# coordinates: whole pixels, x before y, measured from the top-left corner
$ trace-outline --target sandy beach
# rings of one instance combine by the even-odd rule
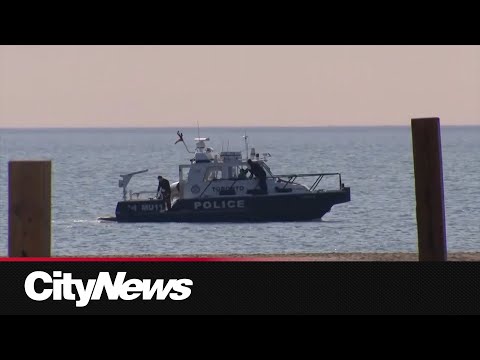
[[[300,254],[287,254],[265,255],[257,255],[259,258],[267,260],[271,258],[282,261],[418,261],[418,253],[360,253],[322,253]],[[448,261],[480,261],[480,252],[453,252],[448,254]]]
[[[190,254],[186,255],[170,254],[123,255],[114,255],[105,257],[146,258],[167,258],[171,257],[180,258],[194,258],[223,259],[227,258],[240,261],[244,260],[251,261],[418,261],[418,253],[366,253],[356,252],[354,253],[304,253],[300,254],[296,253],[274,254],[251,254],[247,255],[241,254]],[[448,261],[480,261],[480,252],[452,252],[448,254]],[[99,255],[93,255],[90,257],[96,257]]]
[[[93,254],[76,257],[72,256],[58,256],[52,255],[51,258],[69,258],[73,259],[84,258],[115,259],[122,258],[130,259],[137,258],[150,258],[154,259],[175,258],[180,258],[195,261],[194,259],[226,261],[232,260],[233,261],[364,261],[368,262],[401,261],[418,261],[418,253],[412,253],[397,252],[393,253],[371,253],[353,252],[351,253],[300,253],[268,254],[165,254],[133,254],[101,255]],[[480,261],[480,252],[450,252],[448,255],[448,261]],[[2,256],[0,259],[6,260],[9,256]]]

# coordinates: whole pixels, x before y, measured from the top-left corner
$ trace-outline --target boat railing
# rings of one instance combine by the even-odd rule
[[[344,184],[342,183],[341,174],[339,173],[315,173],[313,174],[297,174],[277,175],[267,176],[267,179],[270,178],[274,179],[277,183],[283,183],[282,189],[284,189],[290,184],[298,184],[294,181],[299,178],[316,177],[312,185],[308,186],[307,187],[310,192],[321,191],[325,190],[317,190],[318,186],[323,179],[328,176],[338,176],[338,189],[340,190],[344,188]],[[207,189],[215,182],[229,180],[233,182],[227,187],[231,190],[233,190],[234,186],[238,180],[246,180],[244,179],[233,178],[235,179],[212,179],[208,181],[207,186],[203,190],[198,197],[202,198]],[[298,185],[304,185],[303,183]],[[226,196],[229,193],[225,193]]]
[[[119,187],[123,188],[123,200],[126,201],[127,191],[127,187],[132,177],[135,175],[147,172],[149,170],[147,169],[139,171],[138,171],[126,174],[124,174],[120,175],[121,179],[119,180],[118,185]],[[131,189],[130,191],[130,198],[131,196]]]
[[[283,188],[286,188],[290,184],[294,184],[296,179],[299,178],[312,177],[316,177],[313,183],[309,188],[309,191],[313,192],[318,191],[324,191],[322,190],[316,190],[318,186],[323,179],[328,176],[338,176],[338,185],[340,190],[344,188],[344,184],[342,183],[341,174],[339,173],[315,173],[311,174],[298,174],[276,175],[269,176],[266,178],[271,178],[276,179],[277,182],[284,183]]]

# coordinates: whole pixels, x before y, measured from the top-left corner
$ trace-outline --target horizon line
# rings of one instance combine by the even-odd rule
[[[30,127],[8,127],[0,127],[0,130],[71,130],[94,129],[102,130],[103,129],[181,129],[197,129],[197,126],[74,126],[60,127],[54,126],[38,127],[34,126]],[[249,129],[290,128],[393,128],[410,127],[410,124],[400,125],[365,125],[360,125],[285,125],[245,126],[204,126],[200,128],[215,128],[238,129]],[[480,127],[480,124],[441,124],[442,127]]]

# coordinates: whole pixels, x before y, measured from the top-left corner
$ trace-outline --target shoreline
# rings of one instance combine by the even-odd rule
[[[353,252],[351,253],[296,253],[274,254],[206,254],[184,255],[161,255],[158,257],[190,258],[228,258],[251,261],[367,261],[418,261],[418,253],[404,253],[400,252],[390,253],[371,253]],[[449,252],[447,256],[448,261],[480,261],[480,252]],[[157,257],[159,256],[142,255],[133,257]]]
[[[183,259],[195,261],[195,259],[226,261],[232,260],[233,261],[364,261],[368,262],[397,261],[418,261],[418,253],[409,252],[375,253],[351,252],[353,253],[293,253],[271,254],[152,254],[92,255],[70,256],[51,256],[52,259],[59,258],[69,258],[73,259],[78,258],[126,258],[130,259],[135,258],[148,258],[155,259],[170,258]],[[449,252],[447,255],[447,261],[480,261],[480,252]],[[0,258],[8,259],[8,255]]]

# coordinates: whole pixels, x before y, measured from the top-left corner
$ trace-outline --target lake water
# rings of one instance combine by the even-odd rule
[[[150,171],[132,178],[129,188],[156,191],[157,175],[162,174],[172,182],[178,179],[178,164],[189,164],[190,157],[182,143],[175,145],[177,129],[168,128],[146,129],[58,129],[0,130],[0,256],[7,256],[8,196],[8,160],[52,159],[52,256],[172,254],[240,254],[306,252],[408,252],[417,250],[416,216],[411,135],[410,127],[389,127],[333,128],[264,128],[246,129],[251,144],[259,153],[270,152],[268,164],[274,173],[340,172],[345,186],[351,186],[351,202],[337,205],[321,221],[245,224],[136,223],[122,224],[96,221],[97,217],[114,214],[116,204],[123,192],[118,186],[119,174],[146,169]],[[480,127],[442,127],[442,140],[447,240],[449,251],[480,251],[480,172],[477,166],[480,159]],[[202,128],[199,135],[210,137],[209,145],[215,149],[244,151],[244,128]],[[193,138],[197,136],[197,128],[181,129],[189,149],[194,149]]]

